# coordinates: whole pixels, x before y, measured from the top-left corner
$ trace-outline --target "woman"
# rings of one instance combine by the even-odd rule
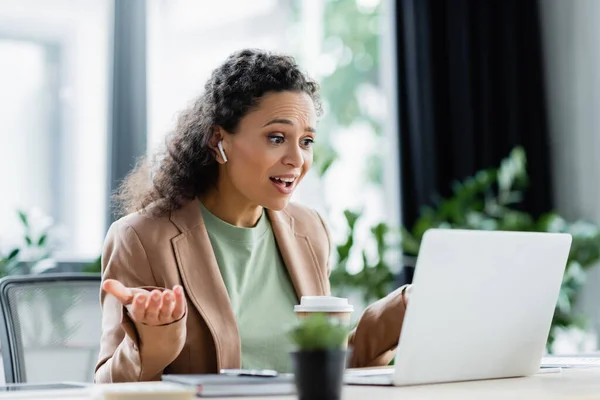
[[[223,368],[261,368],[288,369],[289,350],[285,329],[294,321],[293,307],[303,295],[330,295],[328,278],[331,242],[323,220],[316,212],[301,206],[288,203],[290,196],[311,167],[319,104],[317,84],[304,76],[292,58],[254,50],[244,50],[231,55],[210,77],[203,93],[191,108],[182,114],[157,167],[142,162],[124,181],[119,196],[127,216],[114,223],[107,234],[102,258],[103,280],[101,299],[103,310],[103,330],[100,353],[95,376],[97,382],[111,382],[159,380],[163,373],[214,373]],[[401,289],[367,308],[348,341],[354,347],[351,366],[387,365],[398,339],[406,303]]]

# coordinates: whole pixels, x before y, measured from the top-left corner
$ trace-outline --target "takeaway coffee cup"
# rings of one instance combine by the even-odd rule
[[[324,313],[331,317],[339,318],[342,322],[349,323],[351,315],[354,310],[353,306],[349,304],[347,299],[343,298],[328,296],[303,296],[299,305],[294,306],[294,311],[299,318],[305,317],[313,313]]]

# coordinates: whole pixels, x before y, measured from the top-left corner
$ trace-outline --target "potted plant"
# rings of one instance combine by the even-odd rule
[[[325,314],[315,313],[301,319],[297,325],[290,331],[290,338],[297,348],[291,354],[298,396],[300,400],[337,400],[341,398],[343,378],[346,362],[347,351],[346,346],[349,330],[348,326],[338,319],[329,317]]]

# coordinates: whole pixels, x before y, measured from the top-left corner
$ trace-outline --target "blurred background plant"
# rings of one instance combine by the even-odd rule
[[[53,267],[55,264],[53,257],[53,252],[56,246],[56,242],[50,237],[53,229],[53,222],[51,218],[38,209],[35,208],[27,212],[22,210],[18,210],[18,216],[21,223],[22,231],[12,236],[16,237],[20,237],[16,242],[9,245],[4,250],[0,249],[0,277],[12,274],[28,274],[42,271]]]
[[[101,256],[98,256],[95,260],[88,264],[84,267],[83,272],[92,273],[100,273],[101,271]]]
[[[345,263],[350,249],[354,246],[353,237],[356,222],[361,216],[357,213],[346,212],[350,233],[345,243],[336,246],[339,260],[331,275],[333,290],[339,293],[350,288],[359,291],[367,303],[380,298],[393,289],[395,280],[392,266],[385,262],[387,253],[399,247],[405,255],[417,257],[424,232],[431,228],[495,230],[549,232],[562,232],[572,234],[573,241],[552,323],[547,349],[552,352],[552,345],[558,334],[570,330],[587,330],[587,317],[575,311],[574,305],[585,281],[588,270],[598,265],[600,258],[600,227],[585,221],[569,222],[555,212],[550,212],[537,218],[519,209],[527,188],[528,178],[526,167],[526,156],[523,148],[517,147],[501,163],[499,167],[484,170],[454,185],[451,197],[438,199],[433,206],[423,208],[420,216],[412,228],[400,227],[401,240],[399,244],[388,242],[386,237],[392,230],[384,224],[379,224],[371,230],[373,238],[377,244],[378,256],[375,262],[370,262],[364,257],[363,269],[355,274],[348,272]]]
[[[587,271],[591,268],[597,266],[600,259],[600,227],[585,221],[569,222],[555,212],[549,212],[537,218],[518,209],[525,195],[528,182],[525,151],[518,146],[501,162],[500,167],[481,171],[469,178],[454,185],[453,194],[450,198],[439,200],[434,207],[424,207],[420,217],[411,229],[402,228],[402,249],[406,254],[417,255],[422,237],[426,230],[432,228],[453,228],[518,231],[553,232],[562,232],[572,234],[573,240],[559,297],[553,318],[548,344],[550,350],[557,334],[566,329],[587,329],[587,318],[575,311],[574,307],[579,292],[586,280]]]
[[[379,142],[383,140],[382,113],[384,96],[381,89],[380,57],[381,1],[328,0],[324,3],[323,16],[323,36],[321,60],[323,65],[330,68],[322,67],[321,74],[318,78],[321,86],[321,95],[325,112],[319,123],[319,140],[315,149],[315,170],[323,177],[339,155],[332,144],[333,134],[361,124],[372,133],[372,140]],[[383,156],[380,146],[372,146],[373,151],[367,160],[367,172],[366,177],[369,183],[381,186],[383,178],[382,163]]]
[[[59,234],[50,217],[37,208],[26,211],[21,210],[17,211],[22,231],[10,237],[18,237],[6,252],[0,252],[0,278],[9,275],[26,275],[47,272],[54,269],[57,264],[53,257],[55,251],[60,244]],[[51,315],[54,322],[52,331],[45,336],[39,335],[45,322],[41,320],[33,320],[32,326],[21,326],[23,339],[31,346],[40,346],[59,341],[77,330],[79,325],[62,318],[62,313],[72,302],[77,289],[65,288],[30,292],[23,295],[22,301],[26,302],[41,315]]]
[[[330,279],[332,290],[336,295],[347,296],[353,291],[358,292],[365,306],[385,296],[392,290],[399,267],[394,265],[390,260],[391,253],[396,253],[399,246],[392,229],[385,223],[379,223],[370,229],[370,241],[375,244],[376,251],[374,255],[370,255],[368,246],[358,246],[353,239],[356,231],[356,224],[360,217],[360,213],[345,211],[345,216],[348,226],[348,235],[343,243],[336,245],[337,263],[331,272]],[[349,271],[348,263],[352,251],[359,251],[361,255],[361,261],[360,270],[355,273]]]

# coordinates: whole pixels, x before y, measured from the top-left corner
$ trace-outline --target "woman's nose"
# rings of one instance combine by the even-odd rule
[[[299,145],[295,144],[291,144],[288,148],[283,161],[285,165],[286,164],[294,167],[299,168],[303,166],[305,161],[303,151]]]

